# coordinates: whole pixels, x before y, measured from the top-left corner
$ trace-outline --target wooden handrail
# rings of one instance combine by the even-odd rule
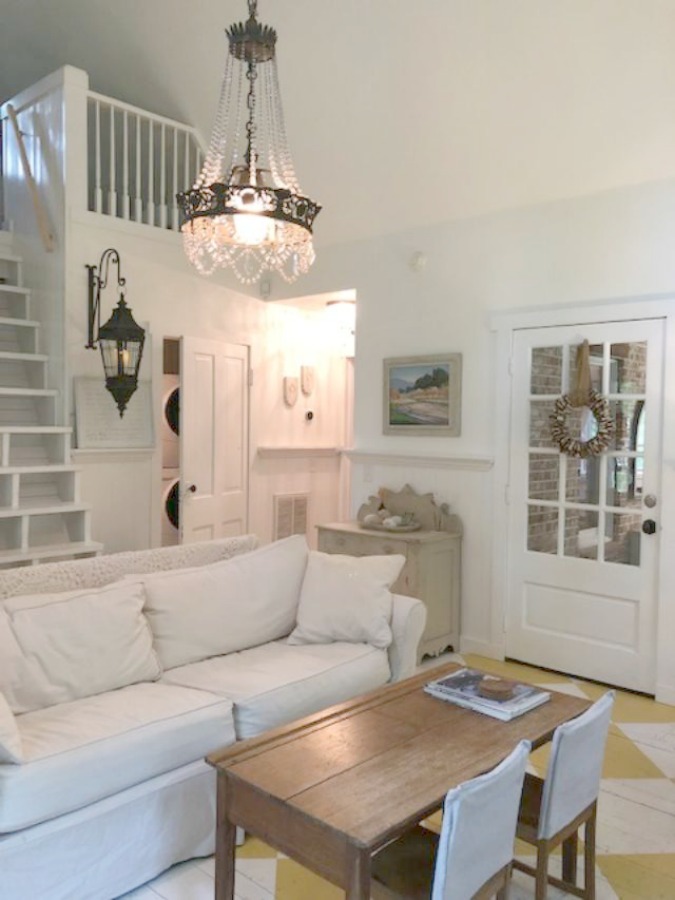
[[[32,173],[22,134],[20,130],[15,108],[9,103],[6,107],[9,119],[12,124],[17,142],[24,175],[31,198],[41,239],[46,252],[54,252],[56,245],[56,240],[51,228],[46,210],[40,197],[36,183]]]

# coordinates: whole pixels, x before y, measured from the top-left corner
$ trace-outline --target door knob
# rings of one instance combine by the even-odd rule
[[[656,522],[652,519],[648,519],[642,522],[642,530],[644,534],[650,535],[655,534],[657,527]]]
[[[194,484],[192,484],[187,487],[187,492],[194,493],[197,491],[197,486]]]

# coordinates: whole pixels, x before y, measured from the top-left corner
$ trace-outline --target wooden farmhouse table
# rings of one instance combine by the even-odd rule
[[[348,900],[369,900],[372,854],[441,807],[447,790],[496,766],[524,738],[536,747],[549,740],[557,726],[584,711],[590,702],[554,692],[549,702],[507,723],[454,705],[424,693],[424,683],[460,668],[452,663],[385,687],[212,754],[207,758],[217,771],[216,900],[232,900],[234,894],[236,825],[343,889]]]

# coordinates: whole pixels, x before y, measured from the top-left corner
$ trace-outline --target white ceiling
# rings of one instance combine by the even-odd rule
[[[325,205],[315,227],[318,246],[394,232],[503,209],[675,176],[675,1],[666,0],[259,0],[259,19],[277,28],[280,76],[290,144],[304,191]],[[85,69],[95,90],[197,126],[207,139],[215,110],[226,45],[224,27],[247,16],[243,0],[0,0],[0,100],[66,63]]]

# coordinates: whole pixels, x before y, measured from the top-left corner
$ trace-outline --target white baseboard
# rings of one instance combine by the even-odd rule
[[[675,706],[675,687],[671,685],[657,684],[655,698],[658,702],[670,705]]]
[[[494,659],[503,660],[505,655],[503,645],[479,639],[462,636],[460,639],[460,653],[465,654],[474,654],[483,656]]]

